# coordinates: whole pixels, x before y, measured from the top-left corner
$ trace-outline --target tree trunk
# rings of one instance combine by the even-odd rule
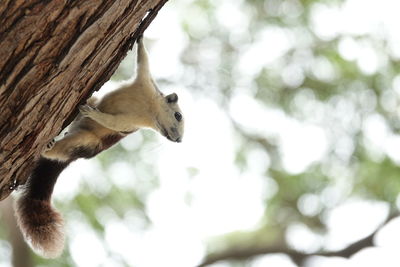
[[[87,0],[83,1],[65,0],[1,0],[0,7],[0,200],[4,199],[19,185],[24,184],[41,152],[42,148],[66,126],[70,123],[77,113],[77,106],[82,103],[108,80],[137,38],[147,27],[167,0]]]
[[[13,206],[13,202],[11,197],[0,203],[0,210],[2,217],[2,226],[5,226],[5,229],[7,232],[8,239],[12,248],[12,258],[11,262],[13,267],[34,267],[33,259],[28,246],[20,230],[17,226],[17,222],[14,213]]]

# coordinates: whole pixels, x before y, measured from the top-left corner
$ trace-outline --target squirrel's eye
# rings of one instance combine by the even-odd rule
[[[175,116],[176,119],[179,123],[182,119],[182,114],[178,112],[175,112],[174,116]]]

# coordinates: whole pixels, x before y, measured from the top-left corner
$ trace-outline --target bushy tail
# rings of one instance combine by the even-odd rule
[[[60,173],[68,166],[70,162],[62,162],[50,160],[42,157],[38,162],[32,174],[27,182],[23,193],[16,203],[16,213],[19,226],[25,238],[36,252],[46,258],[56,258],[62,253],[64,245],[64,229],[62,216],[51,206],[51,197],[54,186]]]

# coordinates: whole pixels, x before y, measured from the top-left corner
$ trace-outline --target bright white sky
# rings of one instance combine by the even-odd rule
[[[178,93],[186,121],[185,137],[181,144],[172,143],[160,137],[158,149],[144,149],[143,160],[156,160],[153,165],[159,171],[160,187],[148,199],[148,212],[154,225],[144,232],[129,227],[129,218],[122,222],[114,216],[112,211],[102,211],[108,219],[105,234],[107,245],[112,251],[126,258],[131,266],[145,267],[164,266],[184,267],[197,265],[204,255],[206,241],[211,237],[237,230],[251,230],[257,226],[264,212],[264,200],[275,193],[276,185],[263,176],[263,170],[269,163],[268,155],[262,151],[255,151],[253,166],[243,174],[234,166],[235,136],[226,113],[212,99],[205,96],[195,99],[191,94],[191,88],[171,88]],[[322,39],[331,39],[343,33],[349,34],[339,43],[339,51],[344,58],[355,61],[364,73],[375,73],[384,62],[378,50],[366,43],[356,41],[351,37],[369,33],[389,36],[391,53],[400,58],[400,0],[349,0],[339,8],[323,4],[316,4],[311,15],[313,30]],[[309,123],[305,124],[286,117],[281,111],[266,108],[255,100],[249,93],[234,96],[230,109],[231,114],[240,125],[268,136],[277,136],[282,148],[284,166],[289,172],[299,173],[326,154],[329,144],[327,129]],[[336,209],[326,218],[331,230],[328,240],[316,235],[301,225],[294,225],[287,239],[296,248],[312,251],[322,247],[339,248],[369,233],[379,224],[387,213],[387,206],[381,203],[368,203],[356,199]],[[146,32],[145,37],[156,41],[150,49],[151,66],[155,79],[173,77],[182,67],[179,58],[187,40],[178,21],[180,14],[192,0],[168,2]],[[400,259],[398,255],[400,220],[396,220],[380,233],[376,241],[382,247],[362,251],[349,260],[315,258],[309,263],[311,267],[400,266]],[[284,54],[294,43],[290,34],[266,25],[265,29],[242,54],[238,72],[249,79],[264,66]],[[76,220],[67,221],[69,244],[76,266],[88,267],[101,266],[120,266],[107,258],[106,250],[97,234],[81,222],[82,218],[77,213]],[[93,161],[80,160],[63,173],[56,187],[55,198],[65,201],[75,196],[81,179],[90,179],[96,186],[96,190],[106,193],[108,189],[101,184],[102,176]],[[400,162],[399,149],[400,141],[396,139],[389,143],[388,133],[378,117],[371,117],[365,126],[371,140],[381,152],[390,154]],[[239,27],[248,23],[240,8],[241,0],[218,0],[221,7],[217,11],[225,27],[232,30],[237,35],[244,34]],[[111,175],[112,181],[121,186],[129,186],[131,180],[136,178],[128,164],[116,163],[117,174]],[[257,258],[251,266],[255,267],[272,266],[294,266],[286,256],[274,255]],[[311,195],[304,198],[299,208],[307,212],[315,212],[321,200]],[[141,137],[139,133],[124,140],[125,146],[134,146]],[[199,171],[193,179],[187,180],[186,167],[196,167]],[[206,20],[194,17],[198,22],[198,34],[208,25]],[[185,201],[188,191],[193,195],[190,207]],[[327,195],[328,200],[332,199],[338,192],[333,188]],[[295,67],[289,71],[290,76],[297,71]],[[213,267],[227,267],[227,264],[217,264]],[[329,78],[332,73],[319,73]],[[0,261],[0,266],[7,266]]]

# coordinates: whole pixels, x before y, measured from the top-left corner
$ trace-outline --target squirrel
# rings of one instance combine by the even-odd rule
[[[88,100],[86,105],[79,106],[80,113],[71,124],[63,138],[56,142],[52,140],[42,152],[41,156],[27,182],[20,197],[16,201],[15,210],[18,223],[23,235],[35,252],[46,258],[56,258],[62,253],[64,246],[64,230],[63,219],[60,213],[53,208],[51,202],[51,196],[59,174],[73,161],[79,158],[91,158],[112,146],[127,135],[136,131],[141,128],[151,128],[173,142],[181,142],[184,128],[184,120],[178,104],[178,96],[174,93],[165,96],[159,90],[150,73],[147,53],[143,43],[143,38],[139,36],[137,48],[137,66],[136,77],[133,82],[128,83],[109,93],[99,100],[92,97]]]

